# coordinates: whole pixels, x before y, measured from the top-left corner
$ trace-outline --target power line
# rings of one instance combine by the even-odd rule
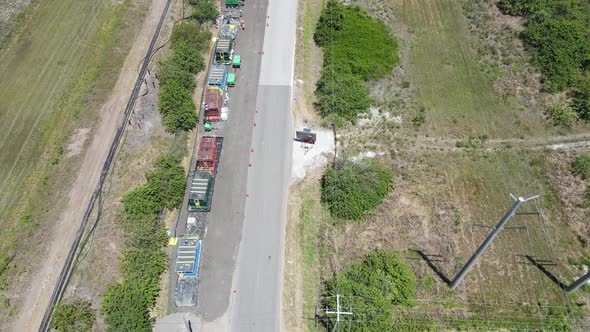
[[[493,230],[483,242],[469,260],[459,272],[456,276],[451,283],[450,288],[452,290],[456,288],[460,283],[463,279],[467,273],[478,260],[492,242],[499,232],[505,229],[506,224],[512,216],[514,216],[516,211],[522,203],[535,199],[539,197],[539,195],[534,196],[527,198],[519,197],[517,198],[511,194],[510,196],[515,200],[515,202]]]
[[[330,311],[327,307],[325,311],[326,315],[335,314],[336,316],[336,323],[334,327],[334,331],[336,331],[338,327],[340,320],[340,316],[343,315],[353,315],[353,312],[349,311],[341,311],[340,298],[340,294],[337,294],[336,297],[336,311]]]

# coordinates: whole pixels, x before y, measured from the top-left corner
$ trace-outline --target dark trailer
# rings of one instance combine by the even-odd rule
[[[213,192],[214,176],[212,176],[210,172],[206,171],[199,171],[195,172],[190,185],[190,190],[188,204],[188,211],[210,211],[211,205],[210,207],[212,192]]]

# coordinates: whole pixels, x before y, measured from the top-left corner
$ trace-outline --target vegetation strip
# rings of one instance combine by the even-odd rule
[[[163,155],[155,161],[155,171],[146,175],[147,183],[128,192],[122,200],[125,212],[125,218],[122,225],[127,238],[127,247],[122,260],[122,271],[124,275],[124,281],[111,286],[105,293],[102,308],[109,331],[151,331],[153,320],[150,316],[149,310],[154,306],[159,290],[159,281],[161,273],[167,268],[165,248],[167,238],[159,214],[163,207],[169,209],[180,208],[185,188],[185,180],[184,171],[180,163],[181,156]]]
[[[123,226],[127,239],[127,249],[122,260],[123,282],[113,285],[103,294],[104,298],[101,311],[104,315],[109,331],[151,331],[154,319],[150,315],[150,309],[154,306],[159,292],[160,276],[167,267],[167,257],[164,250],[167,238],[159,215],[163,208],[170,210],[181,207],[186,183],[184,170],[180,164],[182,155],[163,155],[155,161],[156,170],[146,175],[147,183],[128,192],[122,200],[125,212]],[[180,22],[173,27],[171,39],[172,54],[167,60],[160,63],[160,79],[161,85],[159,107],[166,130],[178,135],[195,127],[197,122],[197,113],[192,97],[196,85],[195,74],[205,69],[205,62],[202,54],[208,47],[211,33],[197,21],[204,22],[200,10],[202,6],[209,7],[212,3],[208,0],[195,1],[191,1],[194,11],[192,16],[196,21]],[[206,9],[206,21],[217,17],[217,13]],[[194,13],[199,13],[196,18]]]

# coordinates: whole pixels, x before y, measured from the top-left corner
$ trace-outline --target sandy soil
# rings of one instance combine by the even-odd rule
[[[164,1],[152,0],[148,14],[145,19],[141,30],[125,61],[124,65],[110,98],[102,107],[100,111],[100,123],[86,152],[74,184],[69,194],[70,200],[66,209],[62,214],[52,234],[47,234],[51,243],[47,251],[46,259],[40,267],[38,273],[31,273],[32,279],[30,284],[39,286],[29,288],[27,293],[23,295],[24,303],[32,304],[21,309],[12,325],[5,330],[14,331],[35,331],[39,326],[67,254],[89,201],[100,175],[102,167],[117,129],[122,120],[124,109],[136,78],[138,65],[146,52],[163,9],[165,5]]]

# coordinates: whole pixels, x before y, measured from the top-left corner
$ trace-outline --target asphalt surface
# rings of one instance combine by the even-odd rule
[[[174,309],[181,312],[196,311],[204,322],[215,321],[226,313],[232,291],[232,279],[236,264],[238,248],[241,239],[247,190],[246,186],[249,164],[254,118],[256,111],[256,98],[264,34],[266,27],[266,11],[268,0],[250,1],[243,8],[243,18],[246,22],[246,30],[239,31],[235,48],[235,54],[240,55],[242,64],[240,69],[236,72],[236,86],[229,89],[230,98],[228,103],[229,111],[228,121],[215,123],[212,135],[224,136],[224,142],[217,171],[211,210],[206,217],[207,230],[203,245],[199,275],[198,298],[198,307],[183,307]],[[176,230],[176,236],[183,236],[188,214],[187,208],[188,198],[186,194],[180,213]],[[176,279],[174,268],[176,247],[173,247],[171,260],[170,301],[173,306]],[[191,171],[195,166],[195,145],[191,162]],[[200,128],[200,136],[204,132]]]
[[[287,192],[290,176],[293,133],[291,121],[291,107],[295,44],[297,0],[275,1],[271,0],[268,7],[267,22],[257,98],[257,113],[255,119],[257,125],[254,130],[252,144],[253,149],[247,187],[249,194],[246,204],[245,217],[236,271],[234,288],[236,291],[232,299],[230,314],[230,331],[282,331],[281,318],[281,307],[284,243],[284,236],[286,220]]]
[[[281,292],[284,232],[286,219],[286,198],[291,166],[292,131],[291,122],[291,84],[293,80],[296,15],[296,1],[273,3],[249,0],[242,9],[247,28],[238,34],[235,54],[242,55],[242,68],[237,71],[236,87],[229,89],[229,118],[227,122],[219,123],[213,133],[224,138],[212,202],[212,207],[206,218],[207,231],[203,244],[199,277],[197,313],[202,321],[202,331],[276,331],[280,330]],[[188,215],[186,208],[187,197],[185,197],[175,234],[182,237]],[[171,302],[173,300],[176,275],[171,272]],[[194,307],[182,307],[175,310],[182,312],[196,311]],[[173,252],[171,263],[173,272],[175,256]],[[191,164],[194,170],[194,159]]]

